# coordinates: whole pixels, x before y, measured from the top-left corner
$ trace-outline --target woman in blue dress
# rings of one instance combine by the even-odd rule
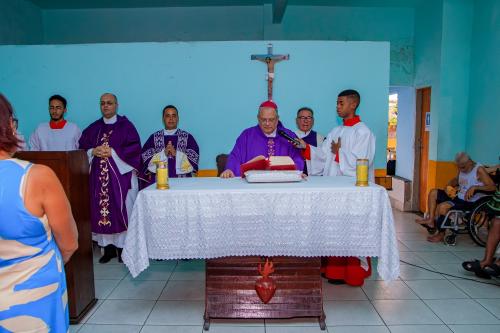
[[[20,145],[13,122],[13,112],[11,104],[0,94],[0,314],[0,332],[24,332],[28,333],[55,332],[67,332],[69,325],[67,294],[64,266],[78,246],[76,227],[68,200],[60,183],[53,171],[47,167],[11,158]]]

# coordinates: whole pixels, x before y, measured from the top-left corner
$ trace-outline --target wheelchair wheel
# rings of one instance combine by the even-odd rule
[[[480,246],[485,247],[487,240],[491,219],[489,216],[489,210],[487,204],[487,200],[477,206],[471,213],[468,225],[469,233],[474,242]]]
[[[455,246],[456,244],[456,234],[454,233],[445,236],[444,241],[446,245]]]

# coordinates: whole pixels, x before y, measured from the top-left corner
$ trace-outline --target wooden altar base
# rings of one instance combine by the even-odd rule
[[[278,319],[298,317],[317,317],[322,330],[326,330],[325,315],[323,310],[322,285],[320,273],[321,258],[279,257],[270,257],[274,265],[274,272],[270,276],[275,282],[277,287],[273,297],[266,305],[261,301],[255,289],[255,283],[260,277],[258,270],[258,263],[264,265],[266,257],[226,257],[228,258],[210,259],[206,260],[206,288],[204,326],[204,330],[209,330],[210,318]]]

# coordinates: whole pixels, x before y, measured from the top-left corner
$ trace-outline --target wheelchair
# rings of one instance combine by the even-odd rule
[[[474,242],[481,247],[485,247],[491,222],[494,217],[491,213],[487,205],[488,201],[494,196],[492,194],[488,194],[475,201],[470,210],[458,210],[450,209],[447,213],[441,228],[445,230],[446,234],[444,238],[444,243],[447,245],[456,245],[457,235],[468,233]],[[497,188],[499,188],[500,178],[500,169],[497,169],[495,173],[490,174]]]
[[[470,210],[458,210],[450,209],[447,213],[441,228],[446,231],[444,242],[447,245],[456,245],[457,237],[458,234],[464,234],[468,233],[474,242],[481,247],[485,247],[492,218],[489,213],[487,203],[493,195],[486,195],[476,201]]]

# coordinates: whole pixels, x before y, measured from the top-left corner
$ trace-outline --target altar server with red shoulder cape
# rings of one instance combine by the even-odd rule
[[[335,127],[329,134],[321,146],[317,147],[308,144],[302,140],[303,154],[306,160],[310,161],[309,175],[340,176],[356,177],[356,159],[369,159],[369,181],[374,181],[373,161],[375,153],[375,137],[368,127],[362,122],[356,111],[360,103],[360,94],[354,90],[344,90],[337,97],[337,115],[343,119],[343,125]],[[371,261],[354,257],[329,257],[323,270],[330,283],[346,283],[353,286],[359,286],[363,284],[365,279],[371,275]]]

